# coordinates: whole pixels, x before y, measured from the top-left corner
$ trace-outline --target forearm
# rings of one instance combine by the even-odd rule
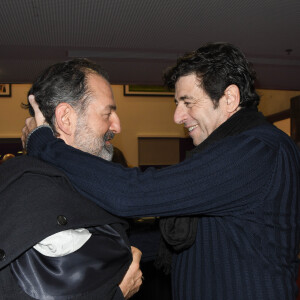
[[[42,128],[33,133],[28,144],[29,155],[36,156],[57,166],[65,171],[73,184],[84,196],[91,199],[107,210],[115,214],[123,216],[159,216],[210,213],[221,215],[228,212],[238,210],[245,206],[250,204],[239,201],[246,198],[251,200],[251,194],[255,200],[271,173],[270,166],[275,159],[274,154],[267,146],[258,144],[255,150],[250,151],[252,140],[242,142],[240,146],[233,149],[230,144],[214,150],[214,156],[209,150],[197,157],[186,161],[180,164],[159,170],[149,169],[141,173],[137,168],[131,169],[126,169],[68,146],[61,140],[55,138],[49,129]]]

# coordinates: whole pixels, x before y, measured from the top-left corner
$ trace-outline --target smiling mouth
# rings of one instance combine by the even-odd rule
[[[195,125],[187,128],[189,132],[193,131],[197,126],[198,128],[198,125]]]

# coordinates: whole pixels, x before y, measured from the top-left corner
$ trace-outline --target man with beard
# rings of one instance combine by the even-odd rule
[[[139,290],[142,280],[142,274],[139,268],[141,254],[139,250],[130,246],[125,230],[127,225],[125,221],[110,214],[78,194],[72,187],[64,174],[52,166],[27,156],[23,156],[1,165],[0,180],[1,205],[0,256],[0,299],[102,299],[107,300],[128,299]],[[84,59],[76,59],[71,61],[55,64],[44,71],[33,85],[28,94],[34,96],[55,135],[69,145],[70,149],[76,148],[107,160],[112,160],[113,148],[109,141],[121,130],[119,118],[116,113],[116,107],[106,73],[97,65]],[[66,157],[66,164],[83,162],[71,161]],[[33,108],[28,106],[31,113]]]

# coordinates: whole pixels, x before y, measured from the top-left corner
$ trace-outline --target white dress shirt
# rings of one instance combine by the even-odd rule
[[[59,232],[48,237],[43,240],[34,246],[34,249],[46,256],[55,257],[64,256],[74,252],[83,246],[88,240],[91,236],[91,233],[87,229],[82,228],[78,229],[71,229]]]

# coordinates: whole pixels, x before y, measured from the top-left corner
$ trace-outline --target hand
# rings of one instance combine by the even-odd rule
[[[23,149],[26,149],[26,144],[27,138],[30,132],[36,128],[37,126],[36,122],[34,117],[30,117],[25,120],[25,125],[22,130],[22,134],[21,138]]]
[[[26,141],[28,136],[30,132],[36,128],[38,126],[45,124],[45,119],[37,104],[33,95],[30,95],[28,99],[34,111],[35,115],[35,117],[30,117],[25,120],[25,125],[22,130],[22,134],[21,139],[23,148],[25,149],[26,145]]]
[[[35,119],[37,127],[38,126],[40,126],[46,123],[43,115],[39,108],[38,104],[36,103],[34,95],[30,95],[28,98],[29,101],[34,111]]]
[[[142,254],[140,250],[134,247],[131,247],[132,254],[133,258],[132,262],[123,279],[119,286],[123,294],[125,299],[128,299],[138,292],[140,287],[142,283],[142,273],[140,269],[140,261]]]

